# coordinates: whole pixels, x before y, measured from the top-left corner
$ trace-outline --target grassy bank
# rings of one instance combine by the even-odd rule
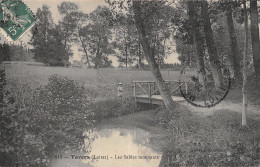
[[[165,130],[168,136],[164,139],[165,143],[163,156],[160,167],[179,166],[256,166],[259,162],[259,151],[260,137],[260,115],[248,115],[248,128],[241,128],[241,114],[236,112],[226,111],[228,110],[217,111],[211,116],[205,117],[201,117],[193,114],[185,108],[181,106],[178,106],[178,111],[180,111],[180,115],[178,116],[171,114],[165,109],[162,108],[158,109],[156,120]]]

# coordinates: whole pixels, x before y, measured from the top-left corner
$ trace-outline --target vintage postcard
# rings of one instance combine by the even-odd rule
[[[0,5],[0,167],[208,167],[260,167],[260,38],[259,32],[260,20],[260,1],[254,0],[57,0],[1,0]]]

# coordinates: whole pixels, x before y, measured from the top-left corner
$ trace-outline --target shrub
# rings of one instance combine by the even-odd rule
[[[92,114],[87,107],[88,102],[85,94],[85,90],[83,86],[76,83],[73,80],[55,75],[54,75],[49,78],[49,83],[45,86],[40,88],[37,92],[33,101],[31,109],[29,113],[28,118],[30,118],[30,123],[27,129],[31,132],[37,136],[39,136],[46,145],[46,150],[50,155],[54,153],[68,151],[83,149],[84,139],[83,133],[88,130],[91,130],[93,127],[93,123],[91,119],[90,120]]]
[[[15,142],[14,140],[15,130],[13,122],[13,114],[17,113],[17,109],[15,106],[14,102],[15,102],[13,97],[10,93],[9,89],[6,88],[7,83],[5,74],[5,70],[0,69],[0,128],[0,136],[1,134],[0,143],[0,166],[5,166],[10,165],[10,161],[11,163],[14,158],[15,160],[15,149],[14,151]]]
[[[87,138],[89,139],[88,144],[90,144],[93,128],[92,113],[87,107],[89,102],[86,96],[84,87],[71,80],[55,75],[54,75],[49,78],[48,84],[35,90],[27,89],[31,91],[31,97],[25,94],[20,88],[21,85],[17,84],[10,85],[19,87],[9,87],[13,90],[15,89],[18,91],[10,91],[8,99],[12,99],[12,103],[8,103],[4,109],[4,115],[1,114],[5,120],[4,125],[0,127],[5,127],[6,131],[1,130],[1,134],[6,138],[4,145],[0,144],[1,160],[1,165],[14,166],[17,164],[21,166],[46,166],[53,154],[63,153],[67,151],[88,151],[89,145],[85,146],[84,139],[86,143],[87,141],[85,138],[86,132],[89,132]],[[21,89],[26,88],[28,86],[23,86]]]
[[[108,118],[118,116],[135,112],[135,103],[133,99],[131,98],[123,98],[122,100],[118,98],[115,98],[111,99],[104,99],[94,102],[91,104],[90,104],[89,108],[94,114],[94,118],[97,119]]]

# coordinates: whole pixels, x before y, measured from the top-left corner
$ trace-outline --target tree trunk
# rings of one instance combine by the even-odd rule
[[[213,34],[210,21],[208,10],[208,5],[207,1],[203,1],[202,4],[202,8],[201,13],[203,21],[204,27],[205,36],[207,48],[208,48],[208,52],[209,56],[210,64],[212,71],[214,79],[215,86],[216,88],[220,88],[222,84],[223,78],[222,74],[220,60],[219,62],[218,55],[216,45],[215,46]]]
[[[98,41],[97,48],[96,57],[95,64],[95,68],[99,68],[100,64],[101,64],[101,60],[100,49],[100,43],[101,39],[99,36]]]
[[[138,43],[138,59],[139,69],[142,68],[142,62],[141,49],[141,45],[139,41]]]
[[[187,5],[188,5],[188,10],[189,20],[191,25],[191,29],[193,37],[193,41],[195,45],[196,49],[196,55],[197,67],[199,79],[199,81],[202,86],[202,90],[206,90],[205,70],[203,44],[203,40],[200,31],[200,25],[198,21],[197,22],[196,12],[194,7],[196,3],[196,2],[189,1]]]
[[[170,110],[174,108],[174,103],[171,97],[170,92],[167,87],[163,79],[160,71],[157,64],[156,63],[154,56],[150,47],[148,39],[145,31],[143,19],[141,15],[142,11],[140,1],[136,1],[134,0],[133,3],[133,8],[135,23],[141,43],[143,50],[150,67],[152,73],[157,85],[163,100],[166,107],[166,108]]]
[[[242,118],[242,126],[247,126],[247,122],[246,117],[248,101],[247,100],[247,92],[246,88],[247,82],[247,60],[248,44],[248,18],[246,8],[246,1],[244,0],[243,3],[245,13],[244,11],[245,30],[245,44],[244,48],[243,63],[243,88],[242,86],[243,101]]]
[[[232,53],[231,55],[227,55],[229,56],[228,59],[230,61],[231,69],[229,70],[233,70],[234,77],[236,81],[237,81],[241,80],[241,76],[240,61],[239,57],[237,41],[235,31],[233,20],[231,4],[230,3],[228,4],[227,5],[226,15],[227,19],[227,24],[229,33],[230,41],[230,45]],[[230,71],[231,73],[233,72],[231,71]]]
[[[126,59],[125,63],[126,65],[126,69],[128,66],[128,54],[127,43],[126,34],[124,30],[124,34],[125,46],[125,53]]]
[[[252,43],[253,59],[255,72],[259,82],[260,78],[260,48],[259,35],[258,18],[257,0],[250,0],[250,10],[251,28],[251,37]]]
[[[89,58],[87,53],[86,46],[84,44],[83,40],[82,40],[81,36],[79,36],[83,49],[85,53],[86,58],[88,66],[89,68],[90,66]]]
[[[68,50],[67,41],[69,37],[68,32],[69,31],[67,26],[66,30],[65,34],[66,32],[65,38],[64,45],[67,52],[68,52]]]

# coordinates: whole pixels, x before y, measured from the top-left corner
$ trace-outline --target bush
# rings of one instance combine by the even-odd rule
[[[35,90],[27,89],[29,87],[17,84],[13,84],[10,86],[18,86],[9,88],[16,91],[8,91],[10,92],[8,96],[12,97],[12,102],[6,106],[4,111],[5,125],[3,125],[7,131],[3,134],[6,138],[4,145],[0,144],[1,160],[1,165],[15,166],[17,162],[18,166],[47,166],[49,160],[55,154],[67,152],[80,151],[87,152],[90,144],[93,128],[93,115],[87,106],[89,103],[88,99],[85,93],[85,88],[71,80],[55,75],[54,75],[49,78],[48,84]],[[29,98],[22,89],[29,90],[31,91],[31,97]],[[85,135],[87,135],[89,145],[85,146],[84,139],[86,143]]]
[[[90,104],[89,108],[94,114],[94,118],[97,119],[108,118],[118,116],[135,112],[135,103],[133,99],[131,98],[123,98],[122,100],[118,98],[113,98],[115,99],[105,99],[94,102],[91,104]]]
[[[168,167],[169,166],[254,166],[257,162],[257,146],[259,138],[259,132],[260,126],[259,119],[253,119],[253,117],[249,118],[250,125],[248,129],[241,128],[240,124],[241,120],[241,114],[227,111],[218,111],[213,116],[202,118],[191,114],[187,112],[176,117],[175,115],[168,113],[166,109],[160,109],[157,114],[157,121],[166,129],[167,133],[166,142],[164,150],[162,166]],[[181,111],[188,111],[184,108],[181,108]]]
[[[85,94],[85,90],[83,86],[76,83],[73,80],[55,75],[54,75],[49,78],[49,82],[46,86],[39,89],[36,94],[34,100],[32,104],[31,112],[28,116],[30,119],[30,124],[27,129],[31,132],[37,136],[40,136],[43,141],[46,145],[46,150],[50,155],[54,153],[68,151],[83,149],[84,139],[83,133],[88,130],[93,129],[93,123],[91,119],[92,113],[88,110],[87,106],[88,102]]]

